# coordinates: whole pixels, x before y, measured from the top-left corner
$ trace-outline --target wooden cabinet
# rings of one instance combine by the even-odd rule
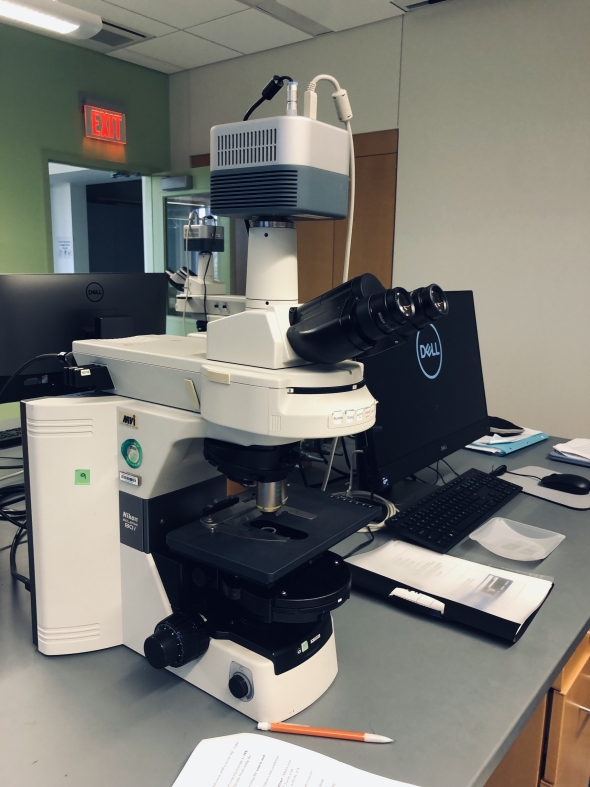
[[[398,133],[396,129],[355,135],[356,195],[349,275],[350,278],[365,272],[372,272],[387,287],[391,286],[393,266]],[[302,221],[297,223],[298,245],[299,300],[303,303],[340,284],[342,276],[347,220],[335,221]]]
[[[590,632],[584,639],[556,680],[547,696],[539,706],[522,732],[487,782],[485,787],[590,787]]]
[[[590,783],[590,635],[587,636],[552,689],[550,698],[551,708],[548,731],[546,759],[541,787],[587,787]]]
[[[484,787],[538,787],[540,774],[543,738],[546,716],[547,698],[545,697],[519,736],[495,770]]]

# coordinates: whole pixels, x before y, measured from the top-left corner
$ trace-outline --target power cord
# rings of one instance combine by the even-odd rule
[[[249,109],[244,116],[243,121],[247,121],[255,110],[265,101],[270,101],[282,88],[285,81],[293,82],[292,78],[288,76],[281,76],[275,75],[272,78],[262,90],[261,98],[256,101]]]
[[[0,488],[0,518],[6,520],[18,528],[10,547],[10,566],[11,574],[14,579],[23,583],[26,589],[30,591],[30,580],[18,571],[16,563],[16,553],[18,548],[21,543],[27,543],[23,541],[26,531],[26,512],[13,509],[12,506],[25,500],[24,484],[14,484],[9,486]]]
[[[203,287],[204,289],[203,302],[205,318],[205,322],[208,322],[207,299],[207,290],[206,279],[209,268],[212,258],[212,252],[209,252],[208,260],[206,265],[205,270],[203,277]]]
[[[317,98],[316,87],[318,82],[323,81],[331,82],[335,89],[332,94],[339,120],[344,123],[349,136],[350,177],[348,220],[345,248],[343,275],[343,283],[348,280],[354,215],[355,195],[355,172],[354,141],[350,121],[353,116],[347,91],[341,88],[339,83],[332,75],[320,74],[309,83],[308,88],[304,95],[304,116],[313,119],[317,119]]]
[[[65,365],[69,365],[69,358],[73,354],[70,352],[63,352],[59,353],[47,353],[38,355],[21,365],[11,376],[0,390],[0,403],[13,381],[17,378],[20,373],[30,366],[39,361],[52,358],[57,360]]]
[[[444,459],[443,459],[439,461],[441,461],[453,472],[456,477],[459,477],[459,475],[449,463]]]

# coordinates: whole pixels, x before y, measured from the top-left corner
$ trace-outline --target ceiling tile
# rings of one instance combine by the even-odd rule
[[[244,5],[236,0],[108,0],[108,3],[142,14],[169,25],[183,29],[244,10]]]
[[[387,0],[320,0],[278,0],[278,3],[315,21],[334,31],[339,31],[400,15],[405,13]]]
[[[192,68],[228,59],[239,55],[240,53],[182,31],[174,33],[130,46],[117,52],[133,52],[160,60],[184,69]]]
[[[170,64],[138,53],[133,51],[129,51],[129,48],[123,48],[107,54],[111,57],[133,63],[154,70],[169,74],[178,72],[183,70],[182,67]]]
[[[242,12],[190,28],[188,32],[246,54],[262,51],[309,39],[311,36],[286,24],[275,19],[269,15],[255,9],[250,9]]]
[[[177,28],[175,28],[141,14],[135,13],[103,0],[67,0],[67,3],[83,10],[98,14],[102,19],[127,28],[128,29],[152,36],[157,36],[172,32]]]

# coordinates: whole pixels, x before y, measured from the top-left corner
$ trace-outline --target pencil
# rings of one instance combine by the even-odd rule
[[[279,732],[286,733],[331,738],[369,743],[391,743],[394,739],[372,733],[348,731],[319,728],[303,725],[299,725],[283,723],[258,722],[258,729],[265,731]]]

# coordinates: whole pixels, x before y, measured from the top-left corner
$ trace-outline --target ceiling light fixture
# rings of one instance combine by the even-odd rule
[[[21,25],[30,26],[79,39],[89,38],[97,34],[102,28],[102,21],[99,16],[65,4],[55,0],[5,0],[0,0],[0,18]]]

